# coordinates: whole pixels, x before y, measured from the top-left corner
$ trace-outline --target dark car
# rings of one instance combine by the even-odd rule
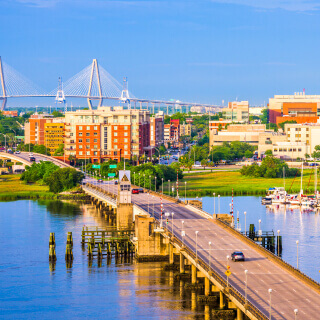
[[[98,183],[103,183],[103,180],[102,179],[98,179]]]
[[[132,189],[132,194],[139,194],[139,189]]]
[[[31,162],[35,162],[36,161],[35,157],[30,157],[29,159]]]
[[[142,188],[137,189],[139,190],[139,193],[144,193],[144,189]]]
[[[231,254],[231,259],[234,261],[245,261],[245,257],[243,253],[239,251],[236,251]]]
[[[118,181],[116,179],[114,182],[115,185],[118,185]]]

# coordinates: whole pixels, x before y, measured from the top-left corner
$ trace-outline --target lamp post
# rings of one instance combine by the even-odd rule
[[[229,260],[230,256],[228,254],[227,256],[227,270],[229,270]],[[229,282],[228,281],[229,277],[227,275],[227,288],[229,286]]]
[[[161,178],[162,182],[162,195],[163,193],[163,180],[165,179]]]
[[[155,193],[156,191],[156,181],[157,177],[155,175]]]
[[[220,215],[220,195],[218,195],[218,212]]]
[[[211,241],[209,241],[209,272],[211,269],[211,255],[210,250],[211,252]]]
[[[172,214],[172,237],[173,235],[173,226],[174,228],[173,220],[174,212],[170,213]]]
[[[280,230],[277,230],[278,237],[277,240],[277,252],[279,257],[279,252],[280,250],[279,249],[280,245],[279,240]]]
[[[196,237],[196,261],[197,259],[197,236],[199,231],[195,231]]]
[[[7,135],[2,133],[0,133],[2,135],[5,137],[5,153],[7,150],[6,144],[7,145],[6,141]],[[30,148],[30,142],[29,144],[29,150]],[[29,152],[30,154],[30,149]]]
[[[295,319],[296,320],[297,320],[298,309],[294,309]]]
[[[187,181],[185,181],[185,203],[186,201],[186,189]]]
[[[168,187],[169,197],[170,195],[170,180],[168,180]]]
[[[297,269],[299,269],[299,255],[298,257],[299,249],[298,251],[299,245],[299,240],[296,240],[297,248]]]
[[[215,193],[213,193],[214,201],[214,215],[215,213]]]
[[[245,305],[247,302],[247,278],[248,270],[243,271],[245,272],[245,280],[246,278],[245,283]]]
[[[271,298],[272,289],[268,289],[269,295],[269,320],[271,320],[272,315],[272,311]]]
[[[246,216],[247,212],[246,211],[244,212],[245,218],[245,237],[246,235]]]

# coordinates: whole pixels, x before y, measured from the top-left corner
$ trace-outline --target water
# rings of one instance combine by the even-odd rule
[[[283,245],[282,258],[287,262],[296,267],[297,265],[297,247],[296,240],[299,241],[298,249],[299,267],[300,270],[320,283],[320,245],[320,225],[319,212],[303,210],[302,212],[299,208],[292,209],[287,206],[273,206],[267,207],[261,204],[261,197],[253,196],[247,196],[245,197],[234,197],[234,217],[236,223],[237,211],[239,211],[239,221],[241,226],[241,230],[245,231],[245,220],[244,211],[247,212],[246,218],[247,232],[249,229],[249,223],[255,224],[256,232],[259,228],[259,219],[261,219],[261,230],[266,231],[274,231],[276,236],[279,229],[283,239]],[[214,197],[203,197],[203,209],[210,213],[214,212]],[[230,209],[231,197],[220,197],[220,204],[221,213],[229,213]],[[216,213],[218,213],[218,197],[215,197],[215,201]]]
[[[18,201],[0,203],[0,319],[77,319],[86,318],[97,319],[101,318],[120,319],[203,319],[203,306],[191,307],[196,305],[191,298],[191,293],[173,285],[173,272],[162,271],[163,263],[137,263],[133,260],[126,263],[112,260],[108,266],[105,258],[100,266],[95,258],[90,266],[87,257],[87,253],[82,251],[80,243],[82,226],[102,224],[104,219],[90,206],[66,204],[54,201]],[[64,256],[67,231],[72,231],[74,239],[74,261],[71,268],[67,268]],[[56,242],[57,262],[55,267],[50,267],[48,260],[48,244],[50,232],[56,232]]]
[[[100,266],[96,260],[89,265],[86,252],[82,250],[80,243],[82,226],[104,224],[104,219],[90,206],[69,204],[55,201],[17,201],[0,203],[0,319],[32,319],[36,318],[49,319],[75,319],[88,318],[97,319],[101,318],[120,319],[126,318],[135,319],[204,319],[204,306],[196,303],[195,295],[183,289],[178,282],[174,281],[172,272],[162,271],[163,263],[137,263],[133,260],[128,262],[112,260],[108,265],[105,258]],[[250,223],[255,223],[258,230],[258,220],[261,219],[261,229],[267,231],[280,229],[283,237],[283,259],[296,266],[296,240],[299,240],[299,267],[305,273],[319,281],[320,249],[317,245],[319,241],[319,214],[280,209],[270,210],[260,204],[260,197],[234,197],[235,218],[238,209],[242,230],[244,230],[244,217],[243,212],[247,210],[247,229]],[[74,261],[71,268],[67,268],[64,257],[67,231],[72,231],[74,239]],[[57,262],[54,268],[48,263],[48,244],[50,232],[56,232],[57,252]],[[205,197],[203,201],[204,210],[213,213],[214,198]],[[229,212],[230,197],[221,197],[220,202],[221,212]],[[216,197],[216,212],[218,212],[218,201]]]

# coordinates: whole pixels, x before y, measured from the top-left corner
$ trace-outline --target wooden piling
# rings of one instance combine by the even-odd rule
[[[55,233],[50,233],[49,242],[49,248],[52,244],[55,248],[56,245],[55,240]]]
[[[49,261],[56,261],[57,259],[56,257],[55,246],[51,244],[49,247]]]

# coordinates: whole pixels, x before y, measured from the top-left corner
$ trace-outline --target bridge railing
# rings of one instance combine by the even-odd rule
[[[245,298],[239,291],[230,284],[230,280],[228,283],[212,266],[209,267],[207,263],[198,255],[184,243],[178,238],[165,226],[166,231],[169,236],[171,235],[171,242],[175,243],[181,248],[203,269],[217,282],[224,288],[228,288],[228,293],[235,298],[238,302],[244,306],[246,310],[256,317],[256,319],[261,320],[266,320],[269,318],[263,313],[247,298],[247,301]],[[157,220],[156,224],[159,226],[160,224]]]
[[[258,244],[253,240],[246,236],[223,221],[219,219],[216,220],[217,223],[222,225],[227,229],[238,236],[239,237],[248,244],[253,247],[257,249],[263,254],[267,256],[273,260],[276,263],[287,270],[296,277],[303,281],[305,283],[310,286],[318,292],[320,292],[320,284],[316,281],[296,268],[291,265],[285,261],[280,257],[276,255],[262,246]]]

